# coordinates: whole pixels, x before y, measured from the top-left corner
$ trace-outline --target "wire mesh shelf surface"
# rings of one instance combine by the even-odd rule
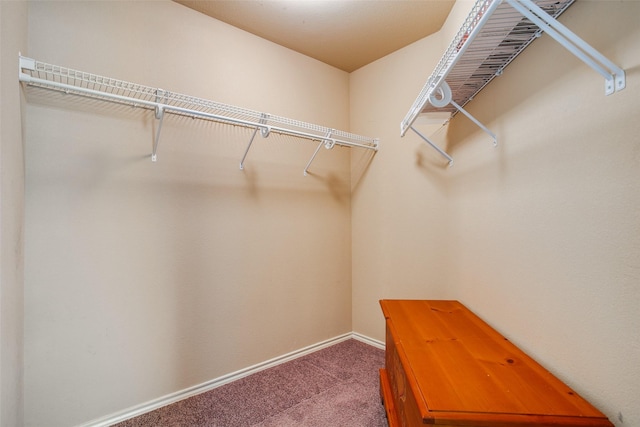
[[[34,60],[30,58],[20,57],[20,80],[28,85],[138,107],[159,110],[182,115],[251,127],[261,130],[264,136],[271,132],[293,135],[297,137],[327,142],[328,146],[338,145],[377,150],[378,140],[376,139],[284,117],[277,116],[187,95],[67,68]]]
[[[419,114],[427,112],[442,111],[456,114],[457,108],[450,104],[444,107],[434,107],[428,100],[444,80],[449,85],[452,94],[451,99],[462,107],[479,92],[496,76],[501,74],[505,67],[537,37],[541,34],[541,29],[507,3],[500,0],[477,0],[463,24],[420,92],[401,124],[401,134],[409,129]],[[576,0],[533,0],[536,4],[555,19]]]

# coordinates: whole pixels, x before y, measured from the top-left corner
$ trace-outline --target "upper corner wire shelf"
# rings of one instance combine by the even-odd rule
[[[240,170],[258,130],[263,137],[267,137],[272,132],[320,142],[304,170],[305,176],[310,165],[323,145],[329,150],[336,145],[348,147],[353,147],[377,151],[379,140],[322,126],[242,108],[208,100],[89,73],[46,63],[20,56],[20,69],[19,80],[27,85],[101,100],[154,110],[158,123],[151,160],[156,161],[159,137],[165,112],[186,116],[253,128],[254,132],[240,163]]]
[[[625,72],[614,64],[556,20],[576,0],[477,0],[468,16],[423,87],[401,124],[401,136],[411,129],[452,163],[452,158],[415,129],[413,125],[420,114],[438,111],[454,114],[460,111],[494,138],[494,146],[497,137],[462,108],[495,77],[501,75],[504,69],[536,38],[544,32],[555,40],[605,78],[605,93],[609,95],[625,87]]]

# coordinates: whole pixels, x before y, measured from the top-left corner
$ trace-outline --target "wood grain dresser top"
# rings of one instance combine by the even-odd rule
[[[544,420],[546,425],[613,426],[604,415],[575,392],[457,301],[425,300],[382,300],[380,303],[398,351],[411,367],[406,374],[410,383],[432,417],[463,421],[473,413],[475,418],[479,413],[487,414],[487,419],[508,421],[521,417],[531,420]]]

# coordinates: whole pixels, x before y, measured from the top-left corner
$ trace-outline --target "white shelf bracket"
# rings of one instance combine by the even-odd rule
[[[452,99],[452,92],[446,81],[443,81],[432,93],[427,101],[437,108],[443,108],[450,104],[467,117],[485,132],[492,137],[494,148],[497,144],[497,136],[478,120]],[[414,131],[417,135],[437,151],[449,161],[449,166],[452,166],[453,160],[449,155],[412,126],[408,127]]]
[[[155,103],[155,118],[159,120],[155,135],[153,149],[151,158],[152,162],[157,162],[157,150],[164,117],[164,112],[165,112],[163,103],[166,93],[163,89],[157,89],[155,91],[156,96]]]
[[[497,135],[490,130],[478,120],[474,117],[461,106],[454,101],[452,99],[449,103],[454,106],[458,111],[462,113],[472,121],[486,133],[493,138],[493,143],[494,147],[497,146]]]
[[[165,103],[166,99],[166,92],[162,89],[158,88],[155,92],[156,92],[156,98],[155,102],[158,104],[162,104]]]
[[[332,129],[327,132],[327,133],[324,139],[322,139],[316,148],[311,158],[308,162],[303,172],[303,175],[306,176],[308,175],[308,170],[311,164],[317,155],[320,149],[324,144],[326,149],[331,149],[335,146],[336,142],[335,140],[331,138],[331,134],[335,131]]]
[[[36,61],[33,59],[21,56],[21,53],[19,53],[19,80],[28,82],[31,76],[23,71],[25,70],[34,71],[36,70]]]
[[[577,57],[605,78],[605,94],[610,95],[625,88],[626,84],[626,79],[624,70],[616,65],[562,24],[530,0],[506,0],[510,5],[555,40]]]
[[[155,135],[152,154],[151,158],[152,162],[157,162],[157,150],[161,131],[164,117],[164,108],[162,105],[158,105],[155,109],[155,115],[158,120],[158,124]]]
[[[414,132],[422,139],[433,148],[440,154],[445,158],[448,160],[448,165],[450,168],[453,164],[453,158],[443,150],[421,133],[412,126],[408,127]]]
[[[261,135],[265,138],[269,136],[270,130],[267,126],[263,127],[256,127],[252,135],[239,165],[239,169],[242,170],[244,169],[244,162],[250,149],[256,135],[259,129],[261,131]],[[266,124],[269,115],[261,112],[260,124]]]

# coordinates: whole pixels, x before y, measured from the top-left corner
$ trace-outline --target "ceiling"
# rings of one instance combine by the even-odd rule
[[[442,26],[456,0],[173,0],[188,7],[246,31],[348,72],[353,71],[407,45],[438,31]]]

